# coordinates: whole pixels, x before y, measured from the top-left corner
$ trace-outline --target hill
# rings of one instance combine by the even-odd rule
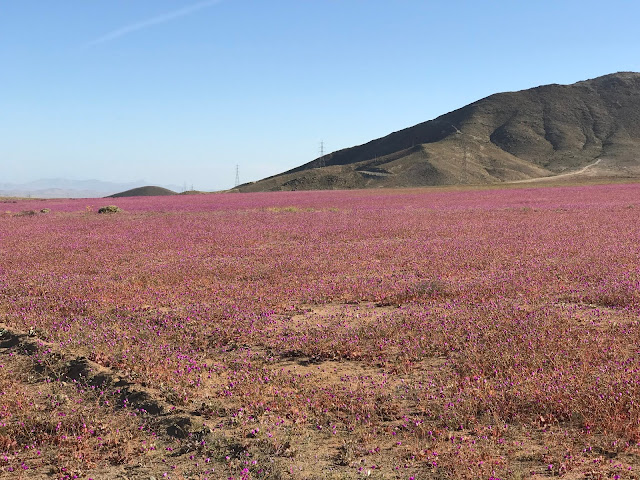
[[[237,187],[236,191],[251,191],[396,187],[479,184],[483,185],[507,182],[529,182],[541,179],[558,179],[570,176],[591,177],[640,177],[640,73],[620,72],[568,85],[553,84],[520,91],[495,94],[429,121],[401,130],[359,146],[340,150],[278,175]]]
[[[144,186],[111,195],[107,198],[129,197],[142,196],[159,196],[176,195],[176,192],[162,187],[154,186]]]

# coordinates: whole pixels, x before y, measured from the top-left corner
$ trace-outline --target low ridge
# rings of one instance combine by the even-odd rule
[[[460,185],[484,185],[508,182],[524,182],[573,176],[640,178],[640,73],[621,72],[567,85],[552,84],[520,91],[495,94],[429,121],[390,134],[362,145],[337,151],[278,175],[237,187],[236,191],[256,191]]]
[[[159,196],[176,195],[176,192],[162,187],[154,186],[145,186],[141,187],[135,188],[129,190],[111,195],[105,198],[131,197],[140,196]]]

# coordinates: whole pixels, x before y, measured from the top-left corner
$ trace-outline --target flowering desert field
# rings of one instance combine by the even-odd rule
[[[640,184],[621,184],[482,190],[410,190],[256,193],[111,199],[123,212],[99,215],[107,200],[5,200],[0,205],[0,478],[121,479],[412,479],[639,478],[640,466]]]

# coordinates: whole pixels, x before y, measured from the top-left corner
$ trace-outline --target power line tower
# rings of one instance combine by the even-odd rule
[[[464,153],[462,170],[462,183],[466,185],[469,181],[468,168],[468,149],[466,144],[464,147]]]
[[[239,172],[239,165],[236,165],[235,176],[235,184],[234,186],[236,187],[240,185]]]
[[[324,142],[322,141],[320,141],[319,151],[320,155],[319,164],[318,164],[320,168],[321,168],[326,166],[324,148]]]

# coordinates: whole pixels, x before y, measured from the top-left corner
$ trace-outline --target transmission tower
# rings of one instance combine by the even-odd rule
[[[235,187],[239,186],[240,185],[239,172],[239,165],[236,165],[235,176]]]
[[[465,144],[464,148],[463,167],[462,165],[463,170],[462,175],[462,182],[463,184],[467,184],[469,180],[468,169],[468,150],[466,145]]]
[[[324,142],[322,141],[320,141],[320,145],[319,150],[320,154],[319,167],[324,167],[326,166],[325,162],[324,153]]]

